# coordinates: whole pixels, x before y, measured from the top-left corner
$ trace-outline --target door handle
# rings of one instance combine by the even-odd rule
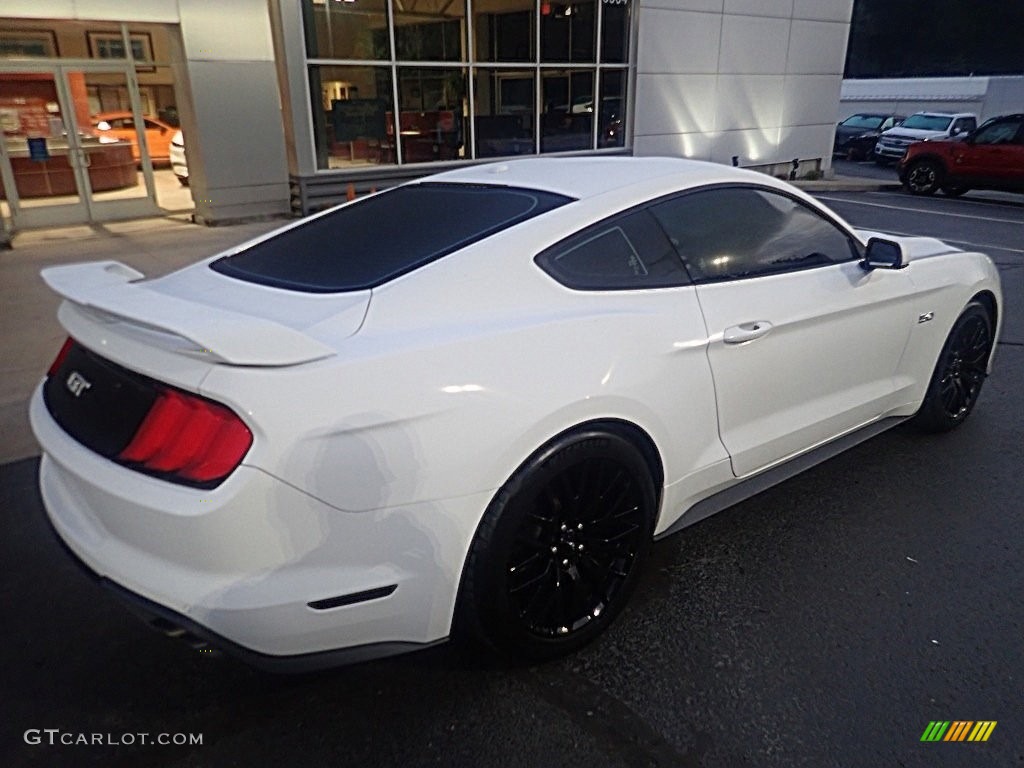
[[[724,344],[740,344],[760,338],[771,332],[772,324],[766,321],[754,321],[727,328],[724,332],[723,337]]]

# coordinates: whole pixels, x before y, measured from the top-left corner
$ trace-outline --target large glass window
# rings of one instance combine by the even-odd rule
[[[476,158],[529,154],[534,154],[535,76],[534,70],[495,69],[479,69],[475,70],[474,88],[475,94],[475,122]]]
[[[312,65],[309,70],[314,130],[318,167],[324,169],[376,164],[391,164],[396,162],[394,147],[394,129],[391,108],[393,102],[390,66],[324,66]]]
[[[359,0],[355,2],[337,2],[333,0],[303,0],[303,15],[306,33],[307,56],[311,58],[332,59],[378,60],[391,58],[386,9],[387,0]]]
[[[594,72],[590,70],[555,70],[543,69],[542,74],[542,90],[543,112],[541,118],[541,152],[557,152],[590,149],[593,145],[593,126]]]
[[[597,146],[600,148],[624,146],[627,75],[628,71],[624,69],[602,69],[600,75],[600,100],[598,104],[598,129]]]
[[[465,3],[458,0],[417,0],[413,2],[396,2],[393,7],[395,30],[396,59],[412,61],[466,61],[464,41]]]
[[[602,10],[601,33],[601,61],[607,63],[624,63],[628,61],[630,17],[630,9],[629,0],[603,0]]]
[[[624,146],[632,0],[302,0],[317,167],[326,170],[365,164],[413,163],[559,152],[577,152]]]
[[[595,61],[596,41],[596,0],[553,0],[549,2],[542,0],[540,9],[541,15],[540,33],[542,62],[557,62],[586,63]]]
[[[398,72],[400,115],[399,123],[403,163],[413,163],[459,159],[467,156],[465,122],[467,110],[466,70],[462,68],[445,68],[399,67]]]
[[[535,0],[475,0],[472,5],[474,11],[473,22],[476,60],[483,62],[534,62],[534,46],[536,11]]]

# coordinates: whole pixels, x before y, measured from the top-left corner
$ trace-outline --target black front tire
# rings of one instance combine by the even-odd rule
[[[933,195],[942,185],[944,170],[940,164],[933,160],[924,159],[913,163],[907,170],[904,183],[905,187],[911,194],[925,196]]]
[[[651,471],[641,453],[625,437],[612,429],[586,428],[557,437],[520,467],[492,500],[480,524],[469,552],[460,592],[456,630],[508,655],[539,661],[574,652],[604,631],[625,605],[652,540],[657,498]]]
[[[914,419],[915,425],[927,432],[943,432],[951,430],[963,423],[973,410],[985,379],[993,340],[992,319],[987,308],[978,302],[970,302],[955,323],[943,347],[929,384],[923,404]]]

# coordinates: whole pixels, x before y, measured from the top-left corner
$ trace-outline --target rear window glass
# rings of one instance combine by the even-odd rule
[[[237,254],[220,259],[209,265],[217,272],[251,282],[299,291],[321,293],[352,291],[375,287],[490,235],[570,202],[572,198],[542,191],[495,186],[436,183],[425,183],[395,188],[334,211],[275,236]]]

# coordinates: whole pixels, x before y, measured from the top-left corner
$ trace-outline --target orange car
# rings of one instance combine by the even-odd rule
[[[130,111],[97,114],[93,119],[93,129],[99,137],[108,136],[132,143],[133,156],[137,162],[140,158],[133,115]],[[154,117],[144,116],[146,140],[151,159],[155,163],[169,164],[169,148],[177,129]]]

